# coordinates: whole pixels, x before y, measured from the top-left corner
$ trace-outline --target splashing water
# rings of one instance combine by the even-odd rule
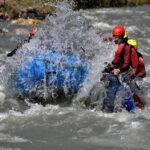
[[[106,45],[101,41],[101,37],[98,35],[92,26],[92,22],[84,17],[80,12],[75,12],[70,9],[67,3],[64,2],[57,5],[56,13],[51,16],[48,16],[39,29],[36,35],[30,42],[31,43],[26,43],[20,48],[15,56],[6,61],[6,69],[4,73],[5,74],[3,82],[6,86],[9,78],[16,69],[26,60],[30,58],[32,59],[32,56],[38,54],[40,51],[53,50],[60,53],[64,53],[70,51],[74,53],[80,58],[81,56],[85,58],[90,65],[88,69],[89,74],[83,87],[79,93],[76,99],[80,99],[86,96],[91,89],[99,80],[103,66],[104,62],[109,61],[111,57],[110,53],[110,49],[112,49],[112,45]],[[61,60],[57,59],[58,63]]]
[[[135,114],[130,114],[125,111],[118,113],[104,113],[100,111],[86,110],[74,107],[63,107],[48,105],[44,107],[40,105],[29,103],[30,109],[16,111],[16,109],[12,110],[8,109],[7,106],[2,104],[6,99],[4,95],[0,97],[2,108],[0,106],[0,149],[14,149],[19,150],[34,149],[38,150],[45,149],[70,149],[74,150],[79,149],[87,150],[94,149],[105,149],[122,150],[126,149],[131,150],[135,149],[138,150],[149,150],[150,144],[149,142],[150,138],[149,131],[150,121],[149,94],[146,98],[148,104],[144,110],[138,110]],[[78,100],[87,95],[90,90],[95,83],[99,83],[99,76],[101,76],[101,71],[103,67],[103,62],[107,61],[109,62],[112,57],[114,47],[100,41],[104,37],[96,34],[96,30],[91,27],[91,24],[97,24],[100,31],[104,30],[110,33],[111,27],[117,23],[122,23],[129,27],[136,26],[141,31],[146,33],[147,37],[140,39],[139,33],[137,34],[136,30],[132,30],[133,35],[131,36],[137,35],[138,40],[142,43],[142,49],[144,52],[144,57],[146,58],[147,72],[149,73],[149,44],[148,38],[150,34],[148,25],[150,20],[149,15],[150,10],[149,6],[145,6],[133,8],[112,8],[93,10],[89,10],[77,12],[70,10],[68,6],[64,4],[58,6],[56,13],[60,12],[61,18],[58,15],[48,16],[36,35],[29,43],[24,44],[22,48],[18,50],[16,55],[6,60],[6,65],[3,65],[6,57],[2,54],[0,56],[0,61],[1,65],[0,69],[2,77],[0,81],[4,84],[7,84],[7,77],[21,64],[35,53],[48,48],[56,47],[57,51],[69,50],[64,47],[82,47],[86,50],[85,57],[89,63],[89,75],[84,83],[83,88],[78,92],[76,100]],[[49,25],[55,21],[63,19],[66,15],[66,19],[71,17],[69,27],[80,23],[85,26],[75,26],[80,32],[78,33],[71,29],[61,30],[61,26],[67,27],[68,21],[58,22],[57,26],[53,25],[53,27]],[[70,42],[66,44],[62,41],[63,34],[66,35],[66,41],[71,41],[75,43],[78,41],[79,44],[70,45]],[[145,83],[150,81],[149,75],[148,75],[142,84],[146,89],[149,89],[149,84]],[[68,49],[74,51],[77,55],[81,56],[80,49]],[[0,94],[7,91],[2,87],[0,87]],[[8,100],[15,105],[15,100],[18,102],[15,98]],[[76,36],[76,38],[71,37],[73,32]],[[92,91],[100,91],[97,87]],[[79,17],[80,21],[75,20]],[[141,12],[143,16],[141,21]],[[63,33],[61,37],[59,33]],[[55,34],[60,36],[55,37]],[[56,29],[60,26],[59,30]],[[92,22],[88,18],[94,21]],[[88,25],[90,28],[86,28]],[[66,33],[66,30],[70,30]],[[82,41],[77,39],[83,39]]]

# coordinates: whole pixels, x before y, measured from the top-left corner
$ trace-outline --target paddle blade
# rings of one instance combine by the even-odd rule
[[[143,101],[144,100],[140,100],[142,99],[135,93],[134,92],[133,97],[134,101],[136,106],[140,108],[141,109],[143,109],[145,105]]]

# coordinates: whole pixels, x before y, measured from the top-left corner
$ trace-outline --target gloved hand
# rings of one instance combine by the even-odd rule
[[[120,69],[114,69],[113,73],[114,73],[115,76],[118,76],[120,72]]]
[[[105,67],[103,71],[101,72],[106,73],[112,73],[113,69],[110,63],[108,63]]]
[[[132,75],[130,77],[132,81],[135,77],[135,75]]]

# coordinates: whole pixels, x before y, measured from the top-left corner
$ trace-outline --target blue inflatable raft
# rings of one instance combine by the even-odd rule
[[[12,88],[15,94],[28,97],[33,89],[36,91],[39,87],[44,89],[45,86],[48,89],[58,89],[62,88],[66,91],[68,91],[72,93],[76,93],[82,87],[83,83],[87,76],[88,72],[88,65],[87,61],[83,58],[78,57],[78,56],[71,52],[58,52],[47,50],[43,50],[39,51],[35,54],[27,59],[19,66],[17,68],[14,73],[13,73],[9,82],[10,87]]]

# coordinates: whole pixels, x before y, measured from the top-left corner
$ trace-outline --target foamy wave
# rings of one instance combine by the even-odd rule
[[[29,142],[32,143],[30,141],[20,137],[16,136],[11,136],[10,134],[6,134],[0,133],[0,141],[3,142],[16,143],[22,143]]]
[[[105,28],[111,29],[113,27],[107,23],[101,22],[97,22],[99,23],[94,23],[93,26],[96,27],[100,28],[101,29],[107,29]]]

